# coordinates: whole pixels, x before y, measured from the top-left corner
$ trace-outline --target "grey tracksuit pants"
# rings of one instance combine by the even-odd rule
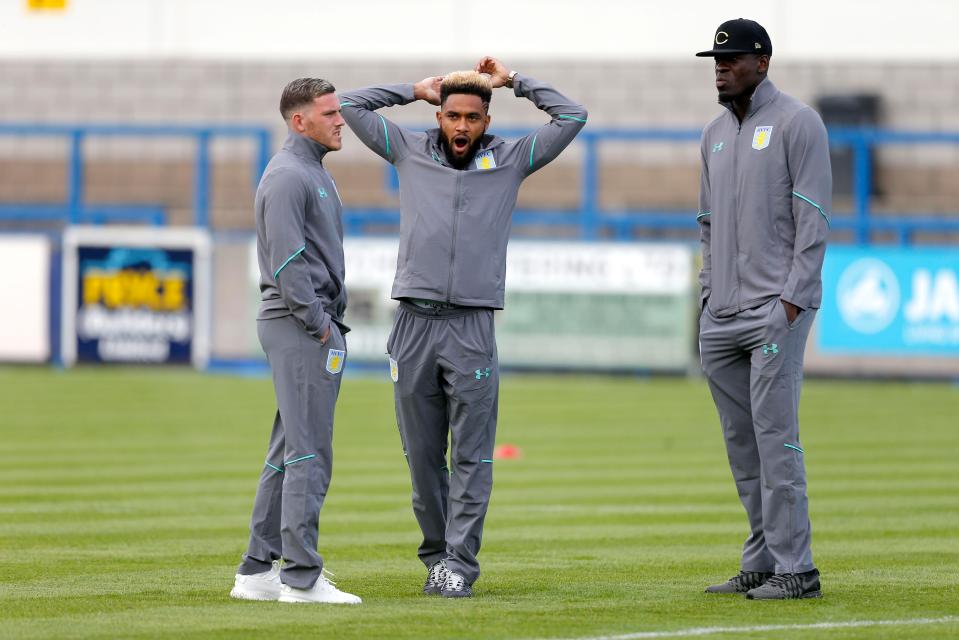
[[[791,326],[788,322],[784,307],[777,297],[760,306],[728,317],[715,317],[706,307],[701,315],[700,346],[703,368],[720,417],[730,467],[749,521],[750,533],[743,547],[741,569],[747,571],[786,573],[806,572],[814,568],[810,545],[811,531],[809,519],[803,451],[799,439],[798,409],[805,345],[816,310],[803,310]]]
[[[272,561],[283,558],[282,582],[296,588],[311,588],[321,573],[324,561],[317,551],[319,514],[329,486],[332,469],[332,434],[335,403],[338,395],[346,351],[345,340],[334,322],[326,345],[305,331],[295,316],[257,321],[258,335],[271,367],[278,410],[275,417],[266,460],[257,489],[251,522],[249,546],[237,573],[248,575],[269,570]]]
[[[484,308],[422,309],[403,301],[397,311],[388,346],[391,361],[397,422],[412,481],[412,506],[424,538],[417,554],[427,567],[444,558],[450,570],[459,573],[471,584],[478,578],[480,571],[477,559],[492,485],[492,461],[498,405],[498,369],[492,310]],[[451,444],[450,463],[446,459],[448,437]]]

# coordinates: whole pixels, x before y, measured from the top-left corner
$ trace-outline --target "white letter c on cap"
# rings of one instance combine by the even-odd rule
[[[724,44],[728,41],[729,37],[728,33],[721,31],[717,31],[715,38],[715,44],[720,45]],[[721,40],[721,36],[723,39]]]

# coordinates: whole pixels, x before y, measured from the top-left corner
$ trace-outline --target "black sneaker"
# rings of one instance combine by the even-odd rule
[[[467,583],[463,576],[455,572],[449,571],[447,577],[446,581],[441,590],[441,595],[447,598],[459,598],[470,597],[473,595],[471,585]]]
[[[426,595],[438,595],[440,594],[449,574],[445,560],[440,560],[431,565],[428,571],[428,575],[423,587],[423,593]]]
[[[773,573],[761,572],[740,571],[738,575],[734,576],[724,583],[710,586],[705,589],[706,593],[734,594],[739,593],[745,593],[752,589],[762,586],[765,582],[773,576]]]
[[[819,578],[820,574],[816,568],[808,572],[792,574],[794,573],[777,574],[768,579],[762,586],[749,590],[746,595],[746,599],[793,599],[816,598],[823,597]]]

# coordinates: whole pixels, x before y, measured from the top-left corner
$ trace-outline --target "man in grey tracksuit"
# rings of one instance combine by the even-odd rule
[[[473,72],[460,72],[411,84],[372,87],[343,94],[341,103],[347,124],[368,147],[395,166],[400,177],[400,244],[392,297],[401,302],[387,346],[394,385],[397,420],[412,479],[414,512],[424,537],[418,555],[429,569],[424,592],[452,597],[468,597],[480,572],[477,559],[491,488],[499,377],[492,310],[503,309],[506,249],[518,189],[525,178],[557,157],[585,124],[587,111],[544,83],[511,71],[493,58],[483,58]],[[486,133],[491,88],[511,87],[515,96],[527,98],[551,116],[550,122],[522,139],[510,141]],[[375,112],[379,108],[410,103],[420,98],[442,107],[437,114],[439,128],[420,133],[403,129]],[[446,461],[448,435],[453,445],[449,467]]]
[[[344,313],[346,306],[341,205],[334,181],[322,164],[327,153],[341,148],[341,129],[345,125],[333,86],[325,80],[306,78],[291,82],[284,91],[279,108],[290,130],[282,149],[271,159],[260,181],[255,198],[255,220],[262,301],[257,318],[258,335],[272,371],[277,406],[270,441],[253,508],[248,549],[239,568],[231,596],[244,599],[356,604],[360,598],[340,591],[322,575],[323,560],[317,551],[319,514],[329,485],[332,468],[332,435],[334,410],[346,355]]]
[[[700,341],[702,363],[721,421],[730,465],[751,529],[744,545],[740,573],[725,583],[708,587],[711,593],[743,593],[754,599],[808,598],[821,596],[819,575],[812,560],[803,449],[799,439],[798,410],[805,343],[821,299],[821,275],[831,202],[831,174],[826,130],[816,111],[778,90],[766,77],[772,47],[767,32],[754,21],[739,19],[723,23],[716,32],[713,49],[696,54],[715,58],[716,84],[724,111],[704,129],[702,137],[702,175],[699,218],[703,254]]]

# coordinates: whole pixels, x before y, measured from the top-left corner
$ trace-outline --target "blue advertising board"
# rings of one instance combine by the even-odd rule
[[[209,239],[205,232],[189,229],[167,229],[71,227],[64,234],[62,357],[66,365],[82,362],[161,364],[191,364],[202,368],[208,359]]]
[[[818,349],[823,353],[913,357],[917,356],[952,357],[959,355],[959,248],[886,248],[833,246],[828,249],[823,270],[823,304],[819,314]]]
[[[193,337],[193,304],[194,294],[192,249],[80,246],[78,252],[77,286],[79,291],[76,315],[77,338],[76,359],[80,362],[95,362],[190,363]]]

